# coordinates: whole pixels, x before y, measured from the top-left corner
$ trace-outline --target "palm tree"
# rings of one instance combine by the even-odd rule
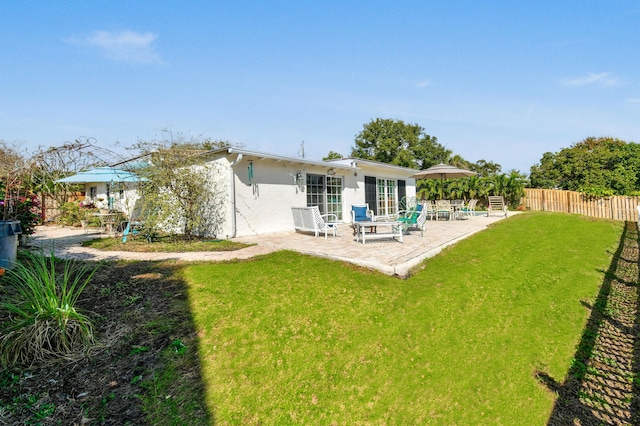
[[[434,200],[439,193],[441,198],[442,194],[442,188],[438,180],[428,179],[421,179],[417,181],[417,183],[419,189],[417,195],[422,199],[427,199]]]
[[[522,175],[516,170],[512,170],[508,176],[505,175],[505,199],[508,203],[511,208],[516,208],[520,205],[521,201],[525,194],[524,188],[526,184],[526,177]]]
[[[460,178],[451,180],[448,187],[450,195],[450,198],[455,199],[465,199],[467,195],[468,189],[468,178]]]
[[[472,176],[468,178],[467,183],[467,193],[469,199],[473,199],[478,197],[481,191],[482,181],[480,177],[476,175],[477,176]]]

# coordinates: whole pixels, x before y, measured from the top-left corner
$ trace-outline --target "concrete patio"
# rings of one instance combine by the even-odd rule
[[[236,259],[246,259],[280,250],[291,250],[306,254],[342,261],[381,271],[386,274],[404,277],[417,265],[425,259],[434,256],[447,247],[484,229],[491,224],[504,219],[502,216],[478,216],[472,219],[453,221],[428,221],[422,238],[418,230],[413,230],[405,236],[402,243],[392,239],[380,239],[368,241],[364,245],[356,241],[350,226],[344,224],[339,227],[338,236],[321,237],[315,238],[312,234],[287,232],[237,238],[233,241],[256,244],[254,246],[231,252],[146,253],[119,251],[104,251],[82,247],[81,241],[106,236],[96,232],[87,233],[77,228],[50,226],[38,227],[35,234],[29,240],[31,245],[41,247],[48,252],[53,248],[55,255],[62,258],[89,260],[145,260],[222,261]]]

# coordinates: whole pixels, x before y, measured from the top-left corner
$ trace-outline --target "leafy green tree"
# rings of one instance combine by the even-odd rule
[[[456,167],[465,169],[470,170],[472,166],[472,163],[466,160],[459,155],[455,154],[450,157],[445,163]]]
[[[408,124],[401,120],[395,120],[378,118],[364,125],[363,130],[355,137],[355,145],[352,149],[351,156],[411,168],[423,169],[447,160],[451,156],[451,152],[438,143],[436,138],[425,133],[423,128],[416,124]]]
[[[598,138],[590,137],[556,153],[545,153],[539,163],[532,167],[530,172],[530,186],[541,188],[554,188],[596,194],[613,193],[617,195],[632,195],[640,191],[640,146],[634,142],[628,143],[618,139],[602,137]]]
[[[501,173],[501,167],[499,164],[482,159],[474,163],[470,164],[469,169],[477,173],[481,177],[487,177],[496,175]]]
[[[330,151],[327,155],[328,156],[323,157],[323,161],[336,160],[342,159],[343,158],[342,154],[339,153],[334,151]]]

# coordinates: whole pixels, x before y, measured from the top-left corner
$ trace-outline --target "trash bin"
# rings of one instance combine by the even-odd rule
[[[11,269],[14,265],[17,257],[18,235],[23,233],[20,225],[20,221],[0,221],[0,268]]]

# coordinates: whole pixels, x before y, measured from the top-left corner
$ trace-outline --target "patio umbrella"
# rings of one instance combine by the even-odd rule
[[[418,179],[440,179],[439,192],[440,197],[442,198],[443,188],[443,180],[448,179],[473,176],[478,173],[442,163],[425,169],[411,176],[412,177]]]
[[[476,175],[478,173],[463,169],[450,165],[441,163],[439,164],[420,171],[410,177],[420,179],[439,179],[441,180],[454,178],[467,177]]]

